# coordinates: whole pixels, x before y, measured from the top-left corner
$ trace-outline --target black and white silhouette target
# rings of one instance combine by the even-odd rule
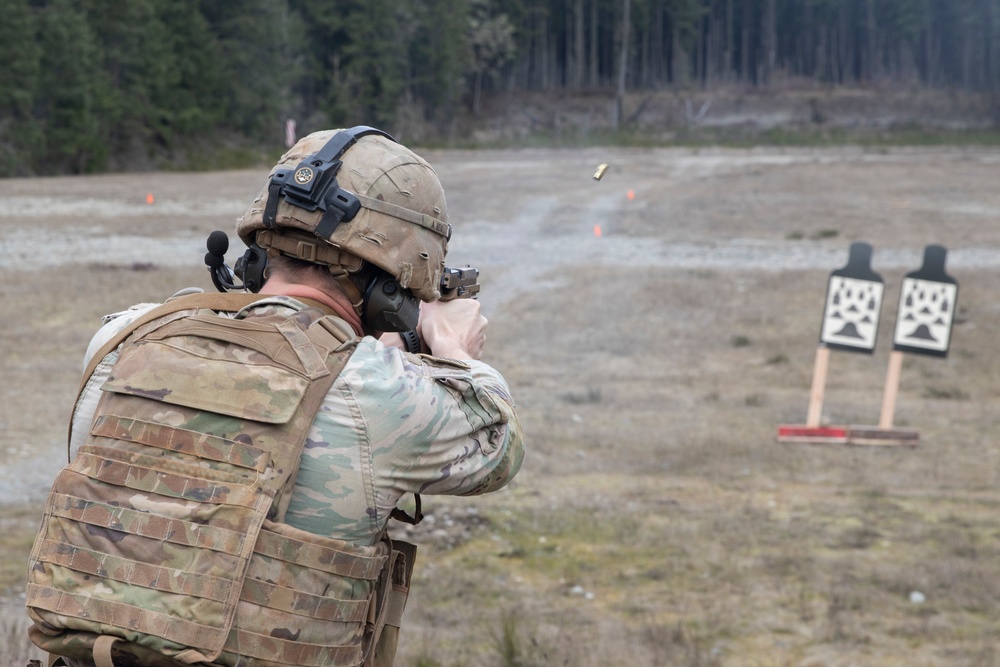
[[[871,353],[875,346],[884,289],[884,282],[881,276],[871,269],[872,246],[860,242],[850,245],[848,264],[841,269],[834,271],[830,276],[820,338],[821,343],[835,349]]]
[[[945,273],[946,248],[934,245],[925,247],[923,266],[919,270],[907,274],[902,284],[893,340],[893,349],[905,352],[945,357],[949,349],[958,293],[958,284],[953,278]]]

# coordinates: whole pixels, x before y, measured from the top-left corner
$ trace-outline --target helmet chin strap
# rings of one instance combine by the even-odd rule
[[[337,282],[351,303],[354,310],[361,319],[364,325],[364,295],[362,290],[355,282],[351,275],[342,265],[328,265],[328,269],[331,275]]]

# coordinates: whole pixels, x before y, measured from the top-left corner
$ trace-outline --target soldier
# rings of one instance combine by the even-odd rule
[[[27,599],[33,642],[71,667],[202,664],[253,667],[392,664],[415,548],[387,537],[387,523],[405,493],[471,495],[498,490],[517,473],[523,456],[521,433],[508,386],[498,371],[480,361],[487,323],[474,299],[438,300],[450,229],[443,190],[430,164],[376,129],[361,127],[315,133],[299,141],[283,156],[236,230],[249,248],[235,271],[250,293],[188,294],[111,315],[88,349],[89,364],[70,428],[71,463],[56,478],[30,561]],[[219,284],[229,287],[221,257],[213,258],[211,240],[208,261]]]

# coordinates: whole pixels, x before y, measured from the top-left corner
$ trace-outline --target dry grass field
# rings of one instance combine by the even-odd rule
[[[524,469],[508,489],[479,499],[425,497],[426,522],[406,533],[421,548],[397,663],[409,667],[516,666],[994,666],[1000,664],[1000,351],[1000,150],[948,149],[840,149],[428,151],[447,189],[455,230],[451,261],[482,268],[483,306],[491,320],[486,359],[505,371],[518,400],[530,450]],[[46,486],[64,456],[64,432],[87,343],[101,316],[140,301],[159,300],[188,285],[212,288],[201,259],[209,231],[227,229],[260,188],[266,170],[205,174],[156,174],[0,181],[0,494],[0,585],[5,593],[0,623],[0,664],[22,665],[28,650],[20,638],[23,569]],[[827,280],[855,240],[874,245],[873,267],[887,283],[878,343],[874,355],[832,352],[823,419],[830,424],[877,424],[901,279],[920,265],[923,247],[934,242],[949,248],[948,270],[961,284],[949,358],[906,356],[894,424],[920,431],[920,446],[911,449],[777,443],[777,424],[804,422]],[[591,177],[600,162],[611,165],[600,183]]]

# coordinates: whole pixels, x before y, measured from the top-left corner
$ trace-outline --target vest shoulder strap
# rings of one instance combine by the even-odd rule
[[[240,293],[197,293],[172,299],[146,312],[105,343],[91,358],[84,372],[80,390],[81,391],[103,358],[115,349],[138,328],[145,324],[178,311],[193,309],[208,308],[218,311],[235,312],[265,297],[258,294]]]
[[[240,292],[228,293],[202,293],[190,294],[170,299],[164,303],[151,309],[131,323],[105,343],[90,359],[84,371],[74,404],[79,404],[79,399],[91,377],[102,360],[138,329],[144,325],[161,318],[180,311],[189,310],[208,309],[218,312],[237,312],[256,302],[274,296]],[[320,310],[329,315],[334,314],[328,307],[314,300],[297,297],[295,299]],[[72,437],[72,418],[70,420],[67,436],[67,454],[69,457]]]

